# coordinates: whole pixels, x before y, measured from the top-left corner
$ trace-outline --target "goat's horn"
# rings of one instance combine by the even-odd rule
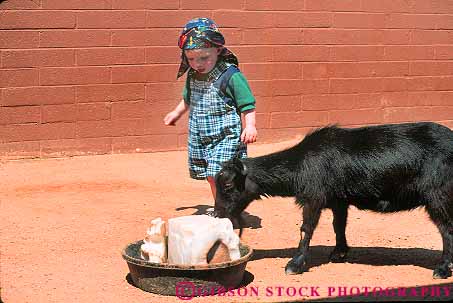
[[[247,168],[245,164],[241,161],[242,165],[241,175],[242,173],[242,175],[246,175],[247,173]]]

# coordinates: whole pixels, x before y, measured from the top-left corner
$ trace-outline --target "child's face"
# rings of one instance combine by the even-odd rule
[[[214,67],[216,63],[221,49],[219,48],[200,48],[202,49],[185,50],[185,54],[189,63],[190,67],[200,73],[207,73],[211,71]]]

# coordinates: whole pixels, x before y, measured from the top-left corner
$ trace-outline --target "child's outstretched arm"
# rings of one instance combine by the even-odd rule
[[[182,101],[176,106],[176,108],[165,116],[164,121],[165,125],[170,125],[174,126],[175,124],[184,113],[188,110],[189,106],[186,104],[184,100],[180,100]]]
[[[241,137],[241,141],[244,143],[252,143],[256,141],[257,136],[257,132],[255,124],[256,124],[256,120],[255,109],[245,111],[242,113],[243,117],[243,121],[245,121],[245,126],[242,132]]]

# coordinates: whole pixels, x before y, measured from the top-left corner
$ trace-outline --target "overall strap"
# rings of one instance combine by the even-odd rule
[[[186,84],[187,95],[187,99],[186,103],[189,104],[190,104],[191,93],[190,82],[190,78],[191,78],[193,74],[193,69],[192,71],[191,67],[187,73],[186,78]]]
[[[229,96],[227,96],[227,92],[226,91],[229,81],[234,74],[240,71],[238,67],[234,65],[230,65],[214,83],[214,87],[218,88],[219,92],[219,95],[225,100],[227,104],[237,107],[233,99]]]
[[[228,97],[226,91],[229,81],[233,75],[234,74],[240,71],[238,67],[234,65],[230,65],[219,77],[213,84],[219,91],[219,94],[221,97],[223,99],[229,104],[235,107],[236,107],[236,105],[231,97]],[[190,103],[191,92],[190,89],[190,79],[193,75],[194,72],[191,68],[187,74],[186,80],[187,98],[188,98],[187,103]]]

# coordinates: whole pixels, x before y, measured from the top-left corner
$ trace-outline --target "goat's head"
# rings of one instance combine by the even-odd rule
[[[216,213],[222,217],[228,217],[239,222],[242,234],[241,213],[254,199],[259,199],[258,186],[250,179],[248,170],[244,162],[236,158],[235,159],[225,162],[222,167],[221,171],[217,174],[215,179],[216,183]]]

